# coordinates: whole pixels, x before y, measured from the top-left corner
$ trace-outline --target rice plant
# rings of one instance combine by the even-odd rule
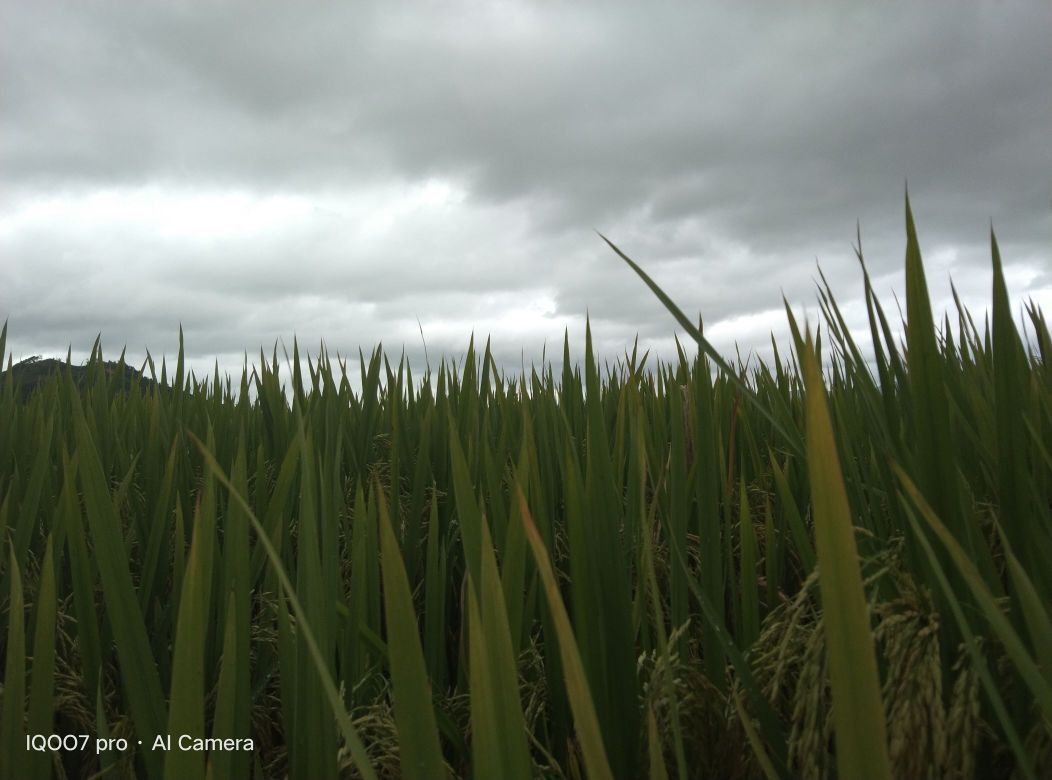
[[[64,366],[28,381],[10,361],[0,383],[0,649],[0,777],[358,778],[362,777],[733,778],[1042,777],[1052,773],[1052,454],[1052,339],[1042,310],[1029,304],[1023,334],[1013,317],[996,240],[991,234],[992,313],[981,330],[963,305],[939,324],[931,310],[917,233],[906,201],[906,314],[898,340],[858,253],[874,356],[866,360],[824,279],[818,288],[821,322],[798,323],[786,306],[793,338],[768,362],[732,365],[634,260],[609,243],[697,344],[671,362],[651,361],[635,349],[601,366],[586,327],[583,365],[571,362],[568,336],[560,375],[548,364],[509,377],[485,347],[416,378],[405,359],[393,364],[379,349],[361,359],[360,391],[323,347],[315,357],[265,355],[235,383],[186,371],[181,340],[175,369],[106,364],[97,343],[87,367]]]

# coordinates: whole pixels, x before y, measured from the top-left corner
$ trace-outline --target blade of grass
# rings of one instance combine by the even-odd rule
[[[238,702],[238,682],[242,675],[239,667],[239,632],[235,593],[231,590],[227,600],[223,644],[214,715],[212,737],[221,739],[250,737],[248,731],[238,727],[238,709],[243,705],[247,708],[251,703],[249,690],[240,694],[246,701]],[[207,775],[216,778],[229,778],[237,780],[248,776],[248,761],[238,761],[236,755],[243,751],[217,751],[209,757]]]
[[[476,591],[468,573],[466,591],[468,630],[468,663],[470,706],[472,733],[472,776],[478,780],[493,777],[505,777],[501,758],[499,730],[496,726],[497,721],[494,692],[490,686],[491,662],[485,647],[485,636]]]
[[[432,693],[427,674],[409,583],[399,545],[378,482],[374,482],[373,494],[380,503],[380,539],[385,617],[387,622],[387,645],[394,695],[394,705],[398,734],[400,763],[403,777],[424,779],[445,777],[446,773],[432,701]]]
[[[79,475],[83,491],[86,517],[90,528],[108,615],[117,647],[125,693],[137,734],[145,737],[140,753],[151,777],[161,777],[161,756],[148,749],[151,736],[163,733],[167,722],[167,714],[158,671],[150,646],[147,629],[139,606],[129,568],[121,530],[108,489],[108,482],[102,468],[96,448],[79,402],[74,395],[74,417],[80,464]]]
[[[195,514],[191,546],[179,604],[178,619],[174,640],[167,735],[187,735],[195,739],[203,739],[205,735],[205,648],[211,605],[210,595],[212,578],[215,505],[211,478],[206,480],[206,485]],[[203,780],[205,772],[204,753],[173,748],[164,753],[164,776]]]
[[[1038,593],[1033,583],[1016,556],[1003,529],[998,525],[998,532],[1007,566],[1034,649],[1034,656],[1038,661],[1048,683],[1052,686],[1052,622],[1047,611],[1047,606]]]
[[[469,588],[469,601],[472,609],[469,631],[473,744],[472,751],[475,760],[475,777],[529,778],[533,774],[526,737],[527,732],[520,699],[515,659],[500,580],[487,523],[481,522],[481,565],[482,579],[478,600],[474,595],[474,588]]]
[[[732,696],[737,715],[764,775],[767,780],[777,780],[778,774],[775,769],[751,718],[745,707],[737,688],[732,688]]]
[[[634,270],[681,326],[696,342],[701,350],[719,367],[726,377],[753,405],[759,414],[766,418],[785,440],[786,444],[797,454],[803,454],[803,441],[798,430],[789,430],[761,400],[707,339],[705,339],[700,330],[686,317],[682,311],[639,265],[625,254],[601,233],[597,233],[611,249]]]
[[[760,624],[758,587],[757,580],[757,562],[758,556],[756,535],[752,519],[744,476],[739,479],[739,511],[740,545],[741,552],[740,563],[742,634],[740,643],[747,651],[759,636]]]
[[[36,621],[34,640],[30,695],[27,724],[29,734],[52,734],[55,701],[54,695],[55,681],[55,648],[57,603],[53,540],[49,534],[46,545],[37,594]],[[28,777],[47,777],[49,770],[50,756],[46,753],[34,753],[30,756]]]
[[[647,708],[647,738],[649,761],[649,771],[648,775],[650,780],[668,780],[668,775],[663,756],[661,742],[653,708]]]
[[[27,754],[24,743],[25,735],[24,713],[25,699],[25,636],[22,580],[13,547],[9,545],[9,583],[10,591],[8,631],[7,637],[3,703],[0,712],[0,780],[21,780],[26,777]]]
[[[238,502],[248,517],[278,581],[296,617],[298,631],[302,632],[319,676],[328,701],[359,772],[367,780],[377,780],[377,776],[359,736],[344,706],[343,701],[316,642],[301,605],[279,555],[268,537],[265,529],[245,499],[236,489],[215,458],[202,441],[190,432],[190,438],[200,452],[206,464],[221,484],[228,489],[232,498]]]
[[[547,551],[535,525],[520,488],[518,495],[522,520],[555,625],[568,695],[588,777],[592,780],[605,780],[613,777],[603,745],[603,740],[589,688],[570,622],[549,559]]]
[[[815,524],[815,535],[832,695],[838,772],[842,778],[875,779],[891,778],[887,744],[885,718],[874,645],[849,506],[827,404],[823,379],[809,334],[802,361],[806,387],[808,464]]]

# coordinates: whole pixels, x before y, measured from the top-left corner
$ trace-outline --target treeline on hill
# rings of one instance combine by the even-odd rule
[[[95,361],[90,365],[73,365],[68,355],[65,362],[55,359],[35,356],[22,360],[16,364],[9,364],[7,370],[0,371],[0,385],[4,384],[10,376],[14,392],[24,402],[32,393],[54,375],[64,371],[68,371],[73,384],[82,390],[93,381],[93,373],[99,373],[106,377],[108,384],[112,385],[114,390],[128,391],[135,385],[149,386],[157,382],[153,379],[145,376],[139,371],[123,363],[123,354],[120,361]]]
[[[234,386],[187,377],[181,351],[170,387],[116,381],[95,350],[82,391],[70,372],[57,371],[22,398],[10,374],[0,386],[0,498],[3,679],[1,777],[442,777],[1047,777],[1052,770],[1052,522],[1052,342],[1042,311],[1030,304],[1024,339],[1013,318],[995,241],[991,317],[981,331],[963,307],[937,325],[930,307],[918,242],[907,202],[906,315],[899,341],[863,271],[874,357],[867,365],[824,279],[818,293],[823,323],[814,337],[788,311],[794,342],[768,364],[729,366],[640,268],[623,255],[698,343],[697,355],[655,365],[634,349],[613,365],[598,366],[587,330],[584,365],[543,366],[515,378],[500,374],[487,348],[418,378],[378,350],[362,361],[359,393],[323,351],[301,374],[298,347],[285,375],[276,353]],[[238,741],[234,750],[155,750],[156,735]],[[92,735],[83,749],[27,751],[27,734]]]

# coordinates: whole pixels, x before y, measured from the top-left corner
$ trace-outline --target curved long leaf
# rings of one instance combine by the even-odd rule
[[[782,436],[795,453],[802,454],[804,445],[799,431],[787,428],[784,424],[757,395],[739,375],[673,301],[641,267],[600,232],[599,235],[617,255],[629,265],[651,290],[673,316],[681,327],[695,340],[699,347],[724,373],[726,377],[752,404],[759,414],[765,417]]]

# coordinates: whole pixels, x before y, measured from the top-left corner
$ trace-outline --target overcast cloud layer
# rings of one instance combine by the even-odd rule
[[[763,351],[771,332],[783,333],[782,295],[797,306],[813,305],[817,259],[853,323],[862,325],[860,273],[851,247],[859,220],[868,266],[889,307],[902,284],[904,182],[907,178],[936,304],[946,302],[950,274],[967,302],[980,310],[989,298],[989,226],[998,232],[1013,298],[1052,302],[1052,4],[1035,2],[882,4],[848,10],[815,4],[656,5],[464,4],[387,5],[47,3],[0,1],[0,318],[10,319],[8,348],[16,357],[85,352],[100,331],[108,355],[173,354],[180,322],[195,365],[233,370],[280,339],[354,356],[378,343],[421,359],[421,328],[431,357],[463,354],[469,335],[492,336],[496,353],[509,370],[560,350],[564,328],[580,348],[586,311],[603,354],[615,359],[634,338],[670,357],[673,320],[593,232],[599,229],[652,272],[690,314],[699,313],[720,348]]]

